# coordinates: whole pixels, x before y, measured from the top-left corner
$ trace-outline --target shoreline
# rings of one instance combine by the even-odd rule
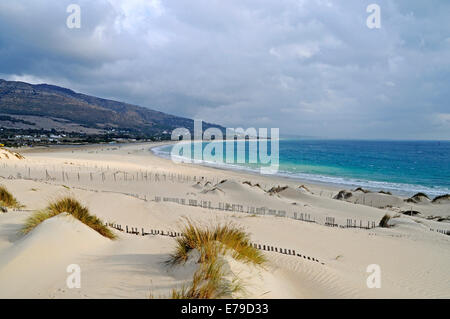
[[[351,190],[352,189],[362,188],[374,192],[388,192],[406,199],[418,193],[425,193],[431,197],[435,197],[447,194],[446,191],[430,190],[430,187],[420,185],[389,182],[384,181],[366,180],[357,181],[352,178],[333,176],[309,174],[310,178],[293,176],[291,172],[279,172],[269,175],[270,174],[263,175],[256,170],[242,165],[221,163],[217,164],[211,162],[203,161],[199,163],[185,163],[187,164],[228,171],[240,172],[254,176],[263,176],[268,178],[283,179],[288,181],[315,185],[320,187],[324,187],[338,191],[345,189]],[[165,143],[163,144],[154,146],[149,149],[152,155],[165,159],[170,160],[170,156],[165,156],[162,152],[158,154],[154,149],[166,146],[173,143]],[[324,181],[324,179],[347,180],[346,182],[332,181]],[[377,184],[382,184],[379,186],[374,186]],[[399,186],[396,188],[392,185]],[[410,188],[416,188],[413,190]]]
[[[253,170],[248,169],[244,167],[240,168],[236,167],[234,168],[226,165],[222,166],[218,166],[210,165],[202,163],[183,163],[183,165],[191,165],[194,167],[201,167],[219,171],[222,172],[233,172],[239,174],[243,176],[256,177],[268,179],[274,182],[280,181],[284,181],[287,183],[296,183],[309,184],[322,187],[329,191],[338,191],[341,189],[337,185],[306,180],[296,178],[287,176],[283,176],[275,174],[268,175],[270,174],[263,175]],[[174,142],[172,143],[162,143],[159,145],[155,145],[149,148],[149,153],[153,156],[169,161],[172,159],[162,156],[160,156],[153,151],[152,149],[169,145],[176,143]]]
[[[132,147],[149,146],[148,151],[149,156],[173,163],[170,158],[160,156],[153,151],[154,148],[163,147],[176,143],[178,141],[162,141],[160,142],[125,143],[121,144],[99,144],[77,145],[54,145],[38,147],[18,148],[9,148],[13,151],[23,154],[35,154],[58,153],[63,153],[66,151],[77,151],[98,150],[110,148],[123,148]],[[313,181],[292,177],[279,175],[275,174],[271,175],[263,175],[257,172],[243,168],[243,169],[226,167],[227,166],[220,167],[212,165],[206,165],[202,163],[182,163],[179,165],[186,165],[198,168],[203,168],[212,170],[216,170],[222,173],[235,173],[242,176],[255,177],[271,180],[272,182],[283,181],[290,184],[295,183],[305,184],[307,186],[313,186],[322,187],[328,191],[332,191],[337,192],[342,189],[338,184],[327,183],[318,181]]]
[[[47,154],[61,154],[63,158],[76,150],[90,153],[107,152],[115,149],[122,152],[131,158],[129,159],[119,158],[115,163],[126,163],[133,160],[133,156],[138,156],[138,160],[133,165],[133,170],[144,170],[148,162],[157,162],[159,169],[163,168],[169,171],[191,172],[192,171],[199,176],[203,174],[217,176],[215,181],[219,182],[219,176],[224,180],[230,179],[243,181],[254,181],[259,184],[264,185],[264,189],[268,192],[270,184],[274,187],[288,187],[292,188],[305,187],[310,190],[314,194],[327,197],[331,199],[341,191],[357,193],[353,188],[349,188],[342,185],[323,183],[277,175],[263,175],[256,172],[242,169],[228,169],[225,167],[220,167],[191,163],[175,163],[170,159],[159,156],[152,151],[153,148],[165,146],[176,143],[176,141],[164,141],[160,142],[128,143],[118,145],[100,144],[85,146],[76,149],[66,148],[55,148]],[[383,208],[391,206],[391,201],[384,198],[366,201],[358,198],[354,200],[356,204],[361,204]],[[403,210],[408,209],[413,210],[413,206],[406,202],[409,196],[393,194],[389,194],[399,206],[403,207]],[[433,210],[429,211],[427,207],[420,207],[420,205],[414,210],[425,211],[426,216],[434,216]],[[367,195],[373,196],[384,195],[383,191],[368,191]],[[439,210],[439,215],[450,216],[450,211],[447,212]],[[47,152],[43,151],[34,154],[41,154],[45,156]],[[359,200],[364,201],[364,203],[358,203]],[[372,202],[380,202],[377,204],[372,204]]]
[[[194,167],[201,167],[226,172],[232,172],[240,174],[244,176],[247,175],[254,177],[265,178],[274,181],[283,181],[287,183],[300,183],[309,186],[314,186],[325,189],[328,191],[354,190],[352,189],[362,188],[374,193],[385,192],[387,191],[404,199],[406,199],[418,193],[426,193],[431,198],[447,194],[445,191],[441,192],[427,192],[428,187],[420,188],[413,191],[405,189],[401,189],[395,188],[367,185],[367,183],[371,183],[404,184],[398,183],[382,182],[378,181],[364,180],[359,183],[350,180],[348,183],[331,182],[293,176],[289,176],[290,173],[262,174],[248,167],[236,165],[218,164],[204,162],[202,163],[183,163],[183,165],[191,165]],[[152,156],[172,162],[170,158],[161,154],[157,154],[154,149],[174,144],[179,141],[159,141],[157,142],[147,142],[107,144],[68,145],[54,145],[39,147],[17,148],[11,148],[13,151],[26,154],[37,153],[44,153],[63,152],[67,150],[75,151],[80,150],[92,150],[110,148],[123,148],[137,146],[149,146],[148,153]],[[320,178],[332,178],[345,179],[345,177],[334,177],[322,175],[316,175]],[[403,185],[411,186],[424,187],[419,185],[405,184]]]
[[[258,244],[267,260],[267,269],[254,269],[235,261],[228,264],[235,273],[242,274],[248,293],[244,296],[232,296],[239,298],[449,298],[449,285],[443,280],[450,264],[450,237],[439,231],[450,231],[450,202],[434,203],[425,201],[411,204],[396,196],[375,193],[353,192],[349,198],[333,199],[339,189],[298,182],[276,176],[266,176],[189,164],[177,164],[153,154],[150,148],[164,144],[160,143],[98,145],[74,149],[64,148],[25,153],[25,159],[2,160],[0,167],[0,182],[27,208],[0,213],[0,298],[148,298],[149,294],[164,296],[189,282],[194,264],[170,270],[162,263],[174,252],[175,238],[148,233],[153,230],[180,232],[186,217],[203,225],[232,224],[248,232],[252,243]],[[108,228],[119,238],[110,242],[75,220],[64,217],[50,218],[26,236],[19,234],[27,218],[48,206],[50,202],[66,196],[73,197],[103,221],[113,225]],[[80,290],[66,289],[67,264],[79,264],[85,277]],[[366,288],[367,265],[376,263],[383,269],[383,289]],[[391,216],[391,227],[383,228],[377,225],[386,214]],[[410,209],[423,214],[410,216],[404,213]],[[281,253],[281,248],[297,253]],[[121,229],[134,228],[133,234]],[[279,248],[278,252],[266,248]]]

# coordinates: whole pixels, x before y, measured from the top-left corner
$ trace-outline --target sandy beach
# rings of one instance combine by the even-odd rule
[[[450,200],[432,201],[423,197],[411,200],[388,194],[350,190],[339,194],[342,189],[271,176],[266,176],[188,164],[177,164],[153,154],[150,149],[158,143],[124,145],[101,145],[84,147],[19,150],[24,157],[0,156],[0,184],[6,187],[25,207],[0,214],[0,298],[165,298],[173,288],[180,287],[190,280],[195,269],[193,264],[170,268],[164,263],[175,248],[175,238],[167,235],[179,233],[185,217],[206,224],[231,222],[243,228],[250,234],[252,243],[262,250],[268,261],[264,269],[228,260],[230,273],[240,277],[246,290],[232,296],[252,298],[450,298],[450,236],[440,233],[450,230]],[[49,202],[67,195],[76,198],[94,214],[110,225],[118,240],[107,239],[69,215],[60,215],[47,220],[26,235],[19,234],[24,222],[34,212],[45,208]],[[78,264],[81,270],[81,288],[71,289],[67,286],[67,265]],[[367,271],[369,265],[378,265],[381,272],[381,288],[368,288],[367,281],[371,273]],[[390,214],[389,228],[377,227],[384,214]]]

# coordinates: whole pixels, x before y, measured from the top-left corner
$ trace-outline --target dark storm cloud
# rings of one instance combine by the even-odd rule
[[[331,137],[390,138],[448,138],[450,134],[449,80],[450,68],[450,4],[446,1],[403,1],[249,0],[245,1],[205,0],[106,0],[94,1],[4,0],[0,4],[0,77],[63,85],[85,93],[129,102],[175,114],[198,118],[231,126],[281,127],[281,133]],[[81,29],[67,29],[66,24],[66,8],[71,2],[81,5],[82,22]],[[369,29],[366,25],[366,6],[375,2],[381,6],[381,29]]]

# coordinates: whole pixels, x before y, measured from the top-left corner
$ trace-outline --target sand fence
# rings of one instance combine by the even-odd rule
[[[143,227],[140,227],[141,231],[140,232],[138,227],[131,227],[127,225],[123,226],[119,224],[111,223],[106,223],[106,225],[124,233],[131,234],[139,236],[165,236],[174,238],[183,236],[183,234],[179,232],[170,231],[158,229],[149,229],[147,233]],[[317,258],[309,256],[304,255],[293,249],[282,248],[271,245],[255,243],[250,243],[250,245],[257,249],[265,251],[303,258],[303,259],[318,263],[325,266],[325,263],[319,261]]]

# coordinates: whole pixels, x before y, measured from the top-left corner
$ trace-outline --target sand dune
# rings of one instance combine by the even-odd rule
[[[10,160],[15,161],[24,159],[24,157],[20,154],[16,152],[13,152],[7,149],[3,148],[0,147],[0,160]]]
[[[433,201],[427,197],[420,193],[406,199],[394,195],[377,192],[342,190],[334,196],[339,200],[361,205],[391,210],[396,212],[413,211],[420,212],[421,216],[424,217],[441,216],[450,217],[450,202],[449,197],[443,196]]]
[[[23,292],[28,290],[27,295],[37,297],[42,293],[58,278],[63,279],[67,277],[66,269],[68,265],[78,263],[81,255],[86,254],[106,245],[109,242],[96,232],[75,219],[69,215],[64,214],[45,221],[30,233],[22,238],[16,238],[7,249],[2,250],[0,262],[0,281],[2,285],[0,292],[0,298],[20,297]],[[10,236],[14,236],[13,232],[19,231],[20,226],[16,224],[10,231]]]
[[[229,260],[229,268],[246,282],[247,297],[264,298],[450,298],[450,279],[447,274],[450,263],[450,237],[436,231],[450,229],[449,223],[424,218],[430,216],[445,216],[449,206],[444,199],[438,203],[427,202],[407,203],[404,198],[386,194],[351,191],[350,201],[332,199],[340,190],[311,184],[302,187],[295,181],[175,163],[151,155],[148,151],[149,145],[131,145],[118,147],[105,146],[41,152],[25,153],[26,158],[8,166],[6,160],[0,167],[0,183],[6,186],[26,208],[22,211],[0,214],[0,298],[143,298],[167,296],[171,290],[189,282],[194,268],[168,269],[163,263],[174,249],[175,241],[171,237],[155,235],[143,236],[114,231],[120,237],[114,241],[108,240],[70,216],[60,216],[49,219],[25,236],[18,233],[25,220],[33,211],[44,208],[51,200],[68,195],[75,197],[96,215],[105,221],[148,231],[152,229],[178,232],[185,216],[204,223],[233,222],[245,228],[254,243],[295,250],[301,257],[265,251],[268,261],[267,270],[256,270]],[[391,215],[391,228],[360,229],[325,226],[325,219],[332,216],[341,227],[349,219],[378,222],[386,213]],[[225,203],[242,205],[244,211],[212,209],[156,199],[162,197],[211,202],[213,208]],[[79,264],[82,272],[82,289],[69,289],[66,284],[68,264]],[[372,264],[381,266],[381,289],[368,289],[366,267]],[[286,212],[286,217],[251,212],[251,208],[263,207]],[[293,213],[311,214],[317,222],[313,223],[293,219]],[[421,212],[419,216],[407,216],[399,213],[411,209]],[[267,191],[280,185],[288,186],[270,195]],[[302,256],[309,256],[321,261],[316,262]]]

